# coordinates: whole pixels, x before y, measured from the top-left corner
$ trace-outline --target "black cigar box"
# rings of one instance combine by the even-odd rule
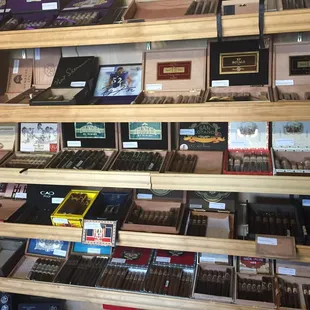
[[[310,243],[310,238],[308,234],[309,234],[310,230],[310,196],[302,195],[301,195],[295,200],[293,200],[294,203],[298,209],[299,210],[301,210],[301,217],[303,220],[302,229],[305,236],[305,242],[308,246]]]
[[[114,123],[92,122],[78,122],[74,123],[62,123],[62,152],[58,153],[56,157],[49,164],[47,168],[87,170],[107,170],[110,164],[116,156],[118,147],[118,142],[117,125]]]
[[[20,260],[24,253],[26,243],[22,240],[12,239],[0,239],[0,249],[1,247],[0,256],[0,277],[7,277],[18,262]]]
[[[30,101],[30,105],[64,105],[87,104],[90,98],[94,85],[94,81],[98,65],[98,58],[91,56],[83,57],[71,57],[61,58],[58,65],[53,81],[52,86],[36,96]]]
[[[39,12],[43,12],[53,10],[60,10],[62,6],[67,0],[63,1],[64,0],[57,0],[53,1],[47,0],[36,1],[20,0],[8,0],[8,4],[11,9],[13,13],[20,13]]]
[[[52,298],[48,298],[36,296],[22,295],[13,296],[13,300],[18,306],[18,310],[64,310],[65,304],[66,301],[64,300]],[[13,308],[12,310],[17,309],[17,308]],[[6,310],[10,310],[12,309],[8,309]]]

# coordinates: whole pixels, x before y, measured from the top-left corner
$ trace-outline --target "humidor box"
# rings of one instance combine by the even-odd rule
[[[22,168],[26,170],[30,168],[45,168],[54,155],[59,149],[59,131],[57,123],[20,123],[18,126],[19,135],[18,139],[15,139],[15,153],[8,157],[0,166],[0,167],[13,168]]]
[[[310,175],[310,145],[309,141],[310,135],[310,122],[272,122],[272,146],[273,168],[273,173],[281,175]]]
[[[274,43],[274,50],[273,73],[274,80],[273,83],[274,101],[301,101],[310,100],[309,86],[310,82],[310,56],[309,52],[310,42],[295,42],[285,43]]]
[[[158,104],[181,103],[201,103],[206,101],[205,95],[206,83],[206,48],[198,49],[161,50],[145,51],[143,63],[144,77],[143,90],[133,102],[135,104]]]
[[[300,262],[293,262],[285,260],[281,260],[277,259],[275,262],[275,273],[279,276],[294,276],[299,277],[310,278],[310,273],[309,264]]]
[[[25,247],[25,242],[21,240],[7,239],[0,239],[0,245],[1,249],[0,256],[0,277],[7,277],[18,262],[20,260],[24,253]]]
[[[272,161],[269,146],[269,126],[268,122],[230,122],[228,132],[228,150],[226,150],[224,157],[224,168],[223,170],[224,174],[230,174],[261,175],[272,175]]]
[[[90,98],[93,89],[95,76],[97,69],[97,58],[92,56],[86,56],[84,57],[64,57],[60,59],[58,65],[53,81],[52,86],[46,89],[46,90],[30,100],[30,105],[64,105],[87,104]]]
[[[65,241],[56,240],[34,239],[28,239],[24,255],[21,258],[8,277],[25,280],[30,280],[52,282],[56,276],[60,269],[67,259],[69,254],[70,247],[70,243]]]
[[[110,164],[117,154],[118,144],[118,136],[117,125],[114,123],[92,122],[78,122],[74,123],[62,123],[62,152],[58,153],[56,157],[49,163],[48,168],[66,169],[91,170],[107,170]]]
[[[6,124],[2,123],[1,125],[0,123],[0,163],[1,163],[13,153],[14,145],[15,145],[16,131],[16,125],[14,124],[9,124],[11,123]]]
[[[206,0],[198,2],[199,1],[184,0],[178,1],[172,0],[164,1],[160,0],[154,1],[145,1],[133,0],[129,5],[124,15],[123,20],[129,22],[134,22],[155,21],[177,19],[181,18],[182,19],[195,17],[196,18],[210,16],[214,16],[216,13],[218,5],[218,1],[214,0]]]
[[[271,41],[269,38],[265,40],[265,48],[259,49],[259,40],[255,39],[234,41],[218,42],[210,42],[208,50],[208,83],[209,87],[207,97],[207,101],[214,102],[221,101],[247,101],[268,102],[272,101],[271,76],[271,68],[272,50]]]
[[[267,274],[272,275],[274,274],[273,269],[273,262],[271,259],[254,257],[249,257],[241,256],[236,258],[237,262],[237,272],[247,274]]]
[[[96,199],[100,191],[80,190],[71,190],[60,204],[51,215],[51,221],[54,226],[65,226],[76,227],[83,228],[83,221],[85,216],[92,205]]]
[[[22,0],[8,0],[8,3],[13,13],[19,13],[40,12],[53,10],[57,10],[61,9],[61,4],[65,2],[66,1],[57,0],[53,1],[47,0],[34,1]]]

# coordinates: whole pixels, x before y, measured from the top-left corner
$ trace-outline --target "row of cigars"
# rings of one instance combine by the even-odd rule
[[[134,122],[117,124],[113,123],[88,122],[64,123],[36,123],[0,124],[0,167],[25,170],[33,168],[48,169],[62,169],[110,171],[140,171],[157,173],[232,174],[259,175],[308,175],[310,171],[310,147],[309,140],[310,122],[250,122],[210,122],[184,123]]]
[[[278,307],[288,309],[310,309],[310,278],[309,264],[299,264],[289,261],[250,257],[230,257],[226,255],[215,256],[207,253],[197,253],[163,250],[154,250],[141,248],[117,247],[113,250],[109,247],[64,242],[40,239],[30,239],[26,242],[21,240],[1,239],[0,243],[1,249],[0,254],[1,260],[0,271],[2,276],[18,279],[40,282],[52,282],[62,284],[116,290],[190,298],[262,307],[269,309]]]
[[[223,15],[236,15],[254,13],[259,13],[259,0],[248,0],[241,2],[237,0],[229,0],[221,2],[217,0],[183,0],[179,1],[171,0],[165,1],[159,0],[147,2],[136,0],[128,1],[128,5],[125,1],[107,0],[59,0],[51,2],[47,0],[21,2],[17,0],[3,0],[0,4],[0,30],[6,31],[11,30],[29,30],[45,28],[54,28],[119,23],[151,21],[205,17],[214,16],[221,10]],[[266,0],[264,6],[266,12],[275,11],[309,8],[310,4],[308,0]]]
[[[46,105],[53,106],[57,105],[94,104],[186,104],[212,102],[253,101],[257,102],[284,101],[307,101],[310,97],[309,87],[310,83],[310,65],[309,42],[279,42],[266,37],[264,49],[260,47],[260,41],[255,38],[251,38],[247,40],[216,42],[209,42],[208,49],[202,48],[196,49],[157,50],[147,51],[141,56],[144,64],[131,62],[112,64],[106,63],[98,65],[98,59],[92,56],[70,57],[61,58],[60,49],[35,49],[34,52],[28,51],[25,59],[13,59],[9,60],[8,53],[4,52],[1,68],[1,102],[14,104]]]

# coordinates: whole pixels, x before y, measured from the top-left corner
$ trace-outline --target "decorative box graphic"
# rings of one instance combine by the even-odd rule
[[[106,137],[106,132],[105,123],[99,122],[81,122],[77,123],[74,123],[75,134],[75,138],[90,139],[105,139]]]
[[[130,122],[129,124],[128,122],[129,130],[129,139],[132,140],[162,140],[162,123],[158,122],[148,122],[150,123],[142,122]]]
[[[157,63],[157,80],[182,80],[191,79],[191,68],[192,62],[190,61],[184,61],[182,62],[163,62]]]

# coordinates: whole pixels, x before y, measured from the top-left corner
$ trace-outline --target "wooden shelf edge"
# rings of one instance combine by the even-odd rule
[[[142,105],[104,105],[56,106],[58,107],[46,106],[35,107],[26,105],[0,104],[0,111],[3,121],[8,122],[80,122],[91,121],[96,122],[101,121],[110,122],[147,121],[176,122],[223,121],[246,121],[250,120],[259,121],[310,121],[310,104],[306,101],[297,101],[295,102],[224,102],[193,104]]]
[[[79,301],[102,304],[109,304],[119,306],[127,306],[146,309],[157,310],[180,309],[193,310],[191,309],[204,310],[206,309],[211,310],[229,310],[238,309],[240,310],[253,309],[253,307],[244,306],[233,304],[228,304],[202,300],[171,297],[140,293],[133,293],[109,290],[74,286],[40,282],[36,282],[28,280],[22,280],[7,278],[1,278],[0,283],[0,290],[6,292],[30,295]],[[255,307],[255,309],[264,309],[259,307]]]

